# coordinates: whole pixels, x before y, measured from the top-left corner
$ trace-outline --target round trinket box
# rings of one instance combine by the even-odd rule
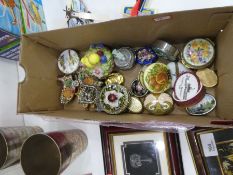
[[[213,87],[217,85],[218,79],[217,75],[216,74],[213,70],[206,68],[205,69],[199,70],[196,72],[196,74],[199,78],[201,82],[204,85],[202,86],[209,87]]]
[[[182,57],[184,64],[185,65],[192,68],[193,69],[200,69],[208,67],[213,61],[214,59],[215,50],[213,44],[209,41],[205,39],[201,39],[197,38],[199,39],[194,39],[188,42],[185,46],[182,53]]]
[[[119,73],[113,73],[109,75],[105,81],[106,86],[107,85],[112,84],[119,84],[120,85],[124,84],[125,79],[123,75]]]
[[[113,63],[112,54],[110,50],[102,45],[92,45],[89,49],[81,59],[82,66],[82,70],[86,72],[87,74],[99,78],[97,79],[102,79],[106,77],[112,72],[114,64]]]
[[[175,82],[178,76],[183,73],[186,72],[191,72],[191,70],[185,67],[182,63],[176,62],[169,62],[171,63],[167,64],[167,66],[169,69],[172,81],[172,87],[174,87]]]
[[[182,74],[177,78],[177,79],[174,86],[173,97],[174,100],[176,101],[177,105],[186,107],[191,106],[201,101],[203,98],[205,94],[205,91],[197,76],[194,74],[190,72],[186,72]]]
[[[173,109],[174,105],[172,97],[168,94],[166,93],[162,93],[160,94],[151,94],[147,95],[144,102],[144,106],[147,111],[153,114],[158,115],[164,115],[170,113]]]
[[[179,54],[180,53],[179,50],[172,45],[164,41],[160,40],[156,40],[154,44],[152,46],[153,49],[159,57],[170,60],[171,61],[176,61]]]
[[[140,100],[136,97],[131,96],[129,106],[128,108],[129,112],[134,113],[141,113],[143,109],[143,106]]]
[[[144,87],[143,88],[143,84],[142,86],[139,80],[134,80],[131,85],[131,91],[130,91],[132,95],[136,96],[137,97],[143,97],[148,94],[149,91]]]
[[[153,63],[157,61],[158,57],[156,54],[151,48],[147,47],[145,47],[138,49],[136,52],[136,63],[143,65],[147,65]]]
[[[106,86],[101,90],[100,95],[100,103],[102,107],[103,111],[104,111],[109,114],[119,114],[125,111],[127,108],[129,104],[130,97],[125,87],[117,84],[111,84]]]
[[[153,93],[160,93],[164,92],[170,88],[171,86],[171,80],[170,73],[168,68],[165,64],[161,63],[154,63],[147,67],[145,71],[143,76],[144,82],[144,84],[149,91]]]
[[[136,57],[132,48],[126,47],[121,47],[123,48],[113,50],[112,55],[113,53],[114,62],[117,68],[118,67],[119,69],[126,70],[131,69],[135,64]]]
[[[80,59],[76,51],[69,49],[64,51],[60,54],[60,55],[58,59],[58,67],[61,72],[65,74],[71,74],[77,70],[79,66],[80,60]]]
[[[196,105],[186,108],[186,110],[188,114],[198,116],[205,115],[211,112],[216,106],[216,102],[215,98],[211,95],[209,94],[205,94],[204,98],[198,103]]]

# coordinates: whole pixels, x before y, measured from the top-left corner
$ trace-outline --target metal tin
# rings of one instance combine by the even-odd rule
[[[198,116],[205,115],[211,112],[216,106],[216,102],[215,98],[211,95],[209,94],[205,94],[204,98],[198,103],[196,105],[186,108],[186,110],[188,114]]]
[[[127,108],[129,104],[130,97],[128,93],[126,88],[123,86],[115,84],[111,84],[106,86],[101,90],[100,95],[100,103],[104,111],[109,114],[119,114],[125,111]]]
[[[173,97],[177,104],[177,105],[182,106],[189,106],[193,105],[197,103],[204,97],[205,91],[197,76],[194,74],[190,72],[185,72],[178,77],[175,83],[174,88]]]
[[[26,127],[16,127],[0,128],[0,169],[5,168],[13,164],[20,159],[20,153],[22,145],[27,138],[34,134],[36,134],[44,131],[39,127],[28,127],[24,126]]]
[[[130,99],[129,107],[128,108],[129,112],[134,113],[141,113],[143,109],[143,106],[139,98],[131,96]]]
[[[112,84],[116,84],[123,85],[125,81],[125,79],[123,75],[119,73],[113,73],[109,75],[105,81],[106,86],[107,85]]]
[[[179,54],[180,53],[179,50],[172,45],[164,41],[160,40],[156,40],[153,44],[152,47],[155,52],[156,52],[159,57],[170,60],[171,61],[176,61]]]
[[[174,104],[173,101],[172,97],[168,94],[166,93],[163,93],[159,94],[151,94],[147,95],[144,102],[144,106],[147,111],[153,114],[158,115],[164,115],[169,113],[172,112]]]
[[[111,51],[107,48],[102,45],[91,45],[91,46],[81,59],[82,67],[82,71],[86,72],[87,74],[95,77],[99,79],[103,79],[105,78],[112,72],[114,65]]]
[[[168,68],[165,64],[161,63],[154,63],[147,67],[144,73],[144,83],[146,87],[150,92],[155,93],[160,93],[164,92],[169,89],[170,89],[171,85],[171,78],[170,73]]]
[[[215,50],[213,45],[210,41],[205,39],[198,38],[190,41],[186,44],[183,50],[182,55],[183,62],[189,67],[193,68],[194,69],[200,69],[208,67],[213,61],[214,60]]]
[[[156,54],[151,48],[147,47],[145,47],[138,49],[136,52],[136,63],[143,65],[146,65],[151,64],[157,61],[158,57]]]
[[[74,130],[60,131],[34,135],[27,139],[23,145],[21,153],[21,165],[23,170],[25,174],[42,175],[57,175],[62,173],[76,157],[82,153],[86,149],[88,144],[88,140],[86,134],[80,130],[76,129]]]
[[[126,70],[131,69],[135,64],[136,57],[133,50],[132,49],[132,48],[127,47],[123,47],[119,49],[114,49],[112,53],[113,54],[114,62],[117,68],[118,67],[119,69]]]
[[[79,103],[84,104],[92,104],[96,102],[97,96],[98,91],[95,86],[92,86],[84,85],[80,87],[78,94],[77,93]]]
[[[59,57],[58,60],[58,66],[59,70],[65,74],[71,74],[75,72],[78,68],[80,63],[80,59],[76,51],[69,49],[64,51],[63,51]]]
[[[172,81],[172,87],[174,87],[175,82],[178,76],[183,73],[186,72],[191,72],[191,70],[185,67],[182,63],[176,62],[171,62],[167,64],[167,66],[169,69]]]
[[[196,74],[199,78],[202,84],[206,87],[212,87],[216,86],[218,82],[218,78],[216,74],[213,70],[206,68],[205,69],[199,70],[196,72]]]
[[[134,80],[131,84],[131,91],[130,91],[132,95],[136,96],[137,97],[143,97],[148,94],[149,91],[144,87],[142,86],[144,85],[141,85],[140,81],[136,79],[137,80]]]

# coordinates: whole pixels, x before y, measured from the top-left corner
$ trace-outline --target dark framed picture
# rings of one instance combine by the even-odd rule
[[[229,175],[233,174],[233,129],[231,128],[229,129],[212,129],[205,131],[197,132],[196,134],[197,138],[197,142],[200,148],[202,157],[204,161],[205,168],[208,175]]]
[[[176,139],[178,138],[176,134],[169,134],[162,132],[141,131],[132,129],[121,128],[117,127],[106,127],[102,126],[101,129],[103,150],[105,166],[105,171],[106,175],[108,174],[121,175],[131,175],[144,174],[148,175],[171,174],[183,174],[183,170],[179,148],[179,145]]]

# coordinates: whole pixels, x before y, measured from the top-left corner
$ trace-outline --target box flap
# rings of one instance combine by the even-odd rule
[[[28,35],[29,37],[46,45],[59,49],[75,48],[81,50],[88,48],[91,43],[104,43],[111,46],[125,45],[126,46],[139,46],[151,44],[158,38],[174,42],[187,41],[187,39],[204,36],[207,37],[215,37],[220,30],[220,29],[224,28],[227,23],[227,18],[233,11],[233,7],[224,7],[220,8],[216,8],[196,10],[185,11],[169,13],[159,14],[150,16],[134,17],[122,19],[101,23],[82,26],[67,29],[63,29],[52,31]]]
[[[25,112],[47,110],[53,110],[62,109],[62,106],[59,101],[60,92],[61,90],[57,83],[58,70],[57,67],[57,60],[53,58],[58,58],[59,52],[53,49],[44,46],[33,41],[27,37],[23,36],[21,42],[21,55],[20,64],[25,70],[26,75],[25,80],[21,83],[19,83],[18,90],[18,112]]]
[[[217,55],[216,66],[219,79],[218,85],[217,88],[217,114],[220,118],[227,119],[233,119],[233,67],[233,60],[232,62],[233,56],[233,22],[231,21],[223,31],[218,35],[217,42]]]

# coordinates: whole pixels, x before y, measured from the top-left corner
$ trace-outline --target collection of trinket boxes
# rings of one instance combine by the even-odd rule
[[[208,39],[197,38],[188,42],[181,51],[174,46],[162,40],[157,40],[150,46],[137,48],[123,47],[111,50],[102,44],[94,44],[81,56],[75,51],[70,49],[63,51],[58,59],[58,67],[61,72],[65,74],[64,77],[59,77],[59,80],[63,83],[63,87],[60,99],[62,104],[67,104],[77,97],[79,103],[85,106],[86,109],[94,108],[97,111],[103,111],[109,114],[119,114],[124,112],[139,113],[146,111],[155,115],[165,115],[172,112],[175,105],[185,108],[188,114],[193,115],[204,115],[212,111],[216,105],[216,99],[205,90],[211,88],[217,85],[218,78],[214,71],[209,68],[214,61],[215,51],[213,42]],[[137,66],[141,67],[136,80],[131,81],[130,86],[124,85],[125,80],[124,74],[132,70]]]

